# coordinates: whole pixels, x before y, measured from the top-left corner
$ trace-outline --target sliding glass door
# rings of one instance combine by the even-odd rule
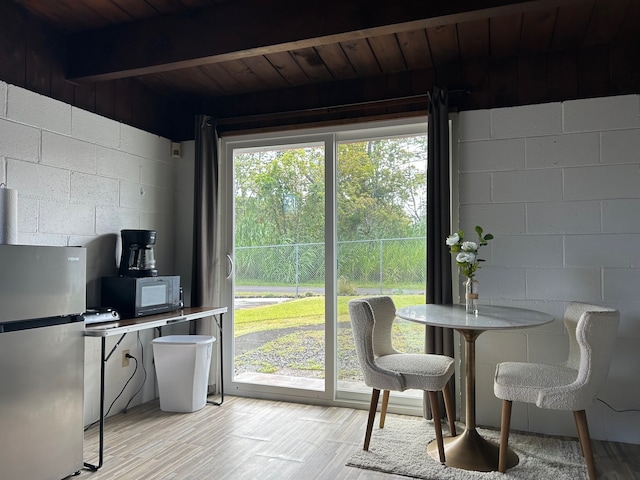
[[[325,203],[326,142],[322,136],[270,139],[230,144],[227,152],[234,188],[226,197],[232,204],[232,257],[234,267],[232,289],[234,308],[230,375],[237,390],[270,392],[285,391],[303,396],[324,396],[327,391],[326,277]]]
[[[225,381],[228,393],[285,398],[313,398],[325,401],[362,402],[371,392],[363,383],[353,344],[347,306],[350,299],[370,295],[391,295],[398,306],[424,302],[425,276],[426,123],[410,125],[386,125],[346,131],[317,131],[274,136],[265,135],[223,140],[223,174],[227,188],[222,203],[227,226],[224,243],[229,260],[229,277],[224,289],[228,304],[233,305],[231,327],[225,330]],[[394,339],[399,350],[420,352],[423,348],[424,333],[420,326],[398,321]],[[414,399],[418,407],[421,396],[417,393]]]

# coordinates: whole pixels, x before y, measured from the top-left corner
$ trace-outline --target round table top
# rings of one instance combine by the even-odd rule
[[[512,307],[489,305],[480,305],[478,315],[467,314],[464,305],[452,304],[448,305],[420,304],[397,309],[396,316],[403,319],[432,326],[436,326],[455,329],[474,330],[525,328],[543,325],[553,321],[554,317],[546,313],[528,309]]]

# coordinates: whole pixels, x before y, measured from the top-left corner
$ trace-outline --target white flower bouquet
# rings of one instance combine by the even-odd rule
[[[494,238],[490,233],[484,234],[483,230],[480,226],[476,226],[475,230],[478,236],[478,242],[464,240],[464,232],[461,230],[448,236],[445,243],[450,247],[450,254],[456,254],[456,263],[459,267],[462,274],[468,278],[473,278],[477,269],[479,268],[479,263],[485,260],[478,258],[478,251],[480,247],[488,244],[488,241]]]

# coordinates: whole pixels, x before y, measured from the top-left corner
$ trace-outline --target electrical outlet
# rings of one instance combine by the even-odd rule
[[[127,356],[130,352],[131,351],[127,349],[122,351],[122,367],[127,367],[129,366],[130,360]]]

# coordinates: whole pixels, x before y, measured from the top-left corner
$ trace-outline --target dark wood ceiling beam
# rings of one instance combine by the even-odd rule
[[[326,0],[322,2],[308,2],[273,0],[244,0],[220,3],[188,14],[176,14],[152,18],[98,30],[75,33],[69,37],[67,78],[76,81],[100,81],[161,72],[311,47],[424,28],[558,6],[593,1],[589,0],[469,0],[430,2],[423,0],[397,0],[393,2],[379,2],[373,9],[369,0]],[[264,20],[269,18],[278,18],[278,26]]]

